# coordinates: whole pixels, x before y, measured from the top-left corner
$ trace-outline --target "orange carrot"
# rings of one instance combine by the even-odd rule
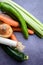
[[[21,28],[17,27],[19,28],[13,28],[15,27],[12,28],[14,32],[21,32]],[[29,29],[28,28],[28,33],[32,35],[33,33],[34,35],[34,31]]]
[[[17,27],[19,28],[15,27],[17,28],[12,27],[13,31],[16,32],[21,32],[21,28]]]
[[[7,24],[8,24],[12,26],[17,27],[19,26],[19,23],[8,16],[7,16],[4,14],[0,14],[0,20]]]
[[[28,32],[30,35],[34,34],[34,31],[29,29],[28,28]]]
[[[18,41],[15,35],[16,34],[12,34],[10,38],[15,41]]]

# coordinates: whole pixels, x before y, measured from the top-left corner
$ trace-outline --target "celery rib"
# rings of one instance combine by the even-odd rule
[[[20,6],[14,2],[9,0],[5,1],[7,0],[3,0],[10,4],[15,8],[17,9],[15,10],[18,10],[25,20],[30,28],[32,28],[39,37],[43,37],[43,30],[42,32],[43,28],[43,24],[40,22],[33,16]],[[28,14],[28,15],[27,16],[27,14]],[[35,22],[36,21],[38,22]]]

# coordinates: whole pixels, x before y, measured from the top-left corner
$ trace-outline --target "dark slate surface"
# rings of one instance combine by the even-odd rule
[[[29,55],[30,59],[21,63],[18,62],[14,60],[3,51],[1,47],[0,48],[0,65],[43,65],[43,39],[38,38],[36,35],[31,35],[33,36],[30,35],[28,39],[29,40],[25,40],[22,35],[21,33],[15,33],[15,34],[17,37],[19,41],[21,41],[25,46],[26,44],[26,48],[24,52],[25,53],[28,55]],[[43,23],[43,0],[14,0],[15,2],[19,4],[23,7],[28,11],[31,13]]]

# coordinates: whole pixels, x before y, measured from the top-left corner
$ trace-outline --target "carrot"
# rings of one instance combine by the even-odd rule
[[[12,34],[10,38],[15,41],[18,41],[15,35],[16,34]]]
[[[17,27],[19,26],[19,23],[11,18],[12,17],[7,16],[4,14],[0,14],[0,21],[4,21],[3,22],[12,26]]]
[[[17,28],[12,27],[13,31],[16,32],[21,32],[21,28],[17,27],[19,28],[15,27]]]
[[[0,25],[3,24],[2,20],[1,22],[0,20]]]
[[[19,28],[13,28],[15,27],[12,28],[14,32],[21,32],[21,28],[17,27]],[[28,33],[32,35],[33,33],[34,35],[34,31],[29,29],[28,28]]]
[[[32,35],[33,33],[34,35],[34,31],[29,29],[28,28],[28,33]]]

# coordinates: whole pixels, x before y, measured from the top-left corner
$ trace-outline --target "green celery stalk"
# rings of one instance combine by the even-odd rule
[[[14,7],[16,6],[17,9],[18,7],[17,11],[18,9],[22,11],[21,12],[24,12],[27,16],[31,18],[30,21],[31,19],[35,22],[36,22],[40,29],[43,30],[43,24],[33,16],[23,8],[14,2],[10,0],[6,0],[8,1],[4,0],[5,1],[9,3]],[[25,19],[24,15],[21,14],[23,13],[19,13],[24,17]]]
[[[39,28],[38,24],[35,24],[37,23],[33,21],[32,18],[29,17],[22,11],[13,4],[11,2],[7,1],[7,3],[9,3],[15,8],[23,15],[21,16],[25,16],[22,18],[24,18],[30,28],[34,30],[36,34],[40,37],[43,37],[43,31]]]
[[[28,12],[23,8],[19,5],[11,0],[8,0],[12,3],[22,11],[30,17],[41,26],[43,27],[43,24],[31,14]]]

